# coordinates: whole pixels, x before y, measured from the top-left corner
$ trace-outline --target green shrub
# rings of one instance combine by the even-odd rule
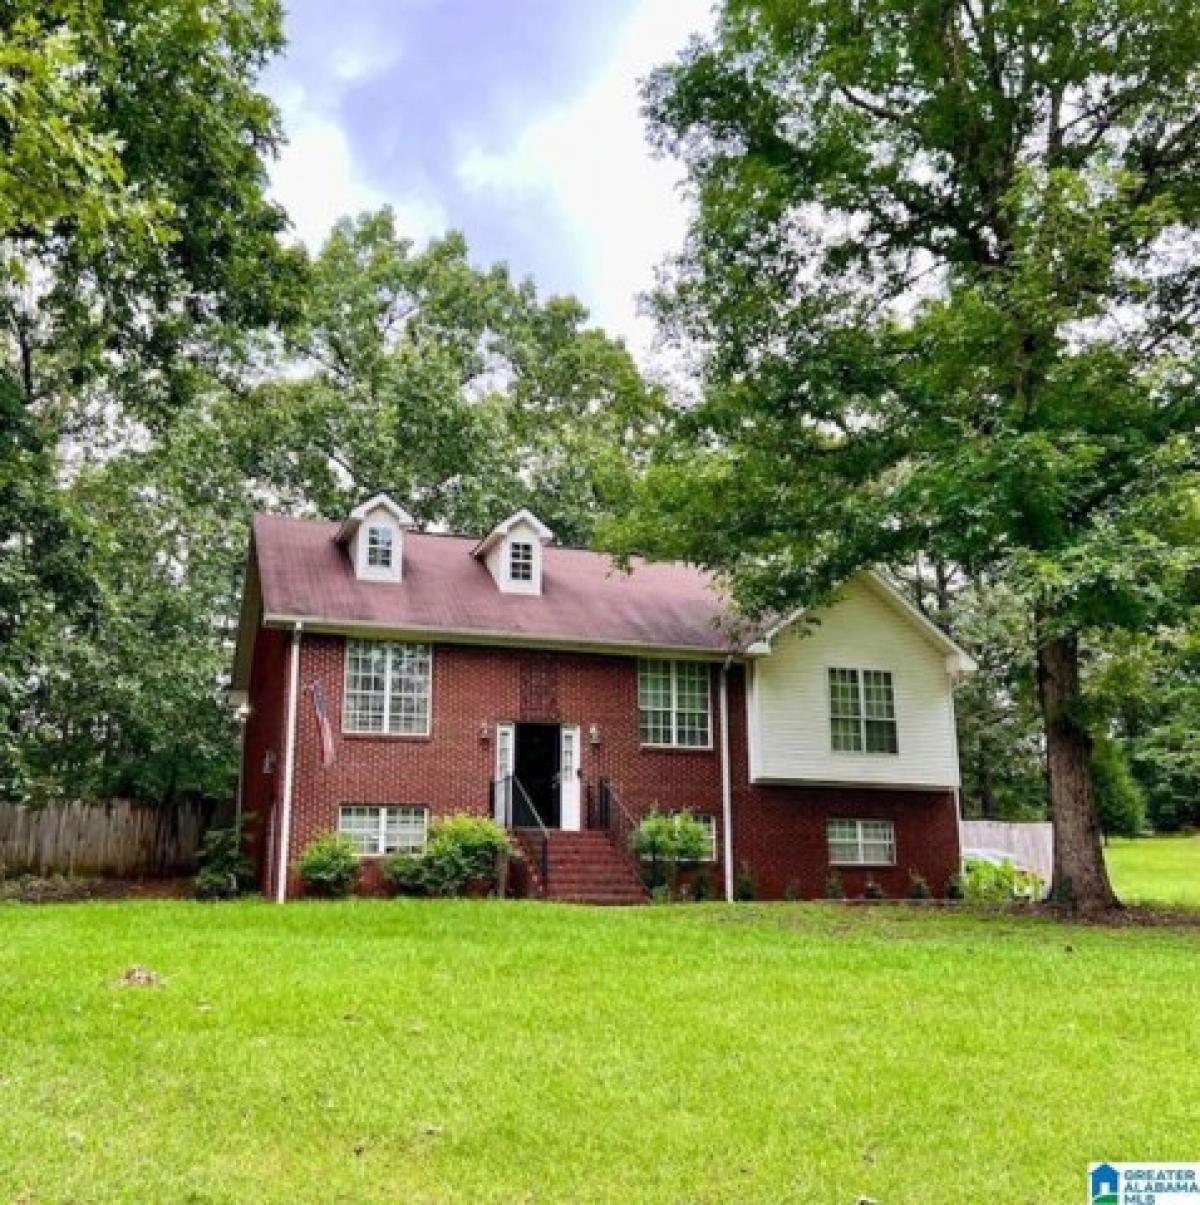
[[[980,859],[967,858],[965,862],[964,887],[965,898],[972,902],[1000,902],[1015,899],[1036,899],[1040,895],[1041,881],[1037,875],[1016,869],[1011,861],[1006,860],[999,865]]]
[[[799,881],[795,879],[790,879],[785,886],[784,895],[785,901],[794,902],[801,900],[803,894],[801,885]]]
[[[692,890],[692,897],[699,902],[711,900],[714,896],[714,887],[711,869],[707,866],[700,866],[693,875],[691,884]]]
[[[846,892],[844,883],[839,873],[832,870],[826,878],[824,892],[825,898],[831,900],[841,900],[846,898]]]
[[[960,872],[954,872],[948,877],[946,888],[946,899],[954,901],[962,901],[965,897],[965,876]]]
[[[908,892],[908,898],[918,900],[926,900],[932,898],[932,893],[927,881],[923,876],[916,872],[910,872]]]
[[[651,889],[661,885],[664,871],[670,896],[678,897],[678,871],[682,864],[703,863],[709,856],[711,847],[708,830],[688,811],[667,814],[653,809],[643,817],[630,840],[632,850],[646,866]]]
[[[501,861],[511,854],[511,846],[504,830],[489,818],[471,815],[457,815],[434,820],[426,848],[421,855],[397,855],[385,861],[383,871],[385,878],[394,889],[403,893],[442,896],[462,895],[474,886],[482,890],[494,890]]]
[[[389,857],[384,861],[382,871],[384,879],[395,892],[406,895],[425,895],[428,891],[423,860],[422,856],[411,854],[397,854]]]
[[[757,888],[756,879],[750,864],[746,861],[742,861],[737,869],[734,885],[734,895],[736,900],[744,902],[753,901],[757,895]]]
[[[342,898],[350,894],[357,881],[360,870],[358,854],[353,841],[344,834],[328,833],[315,839],[306,846],[297,863],[298,872],[306,891],[312,895],[327,898]]]
[[[870,900],[881,900],[885,898],[884,888],[873,878],[869,878],[864,885],[864,898]]]
[[[244,850],[244,834],[241,826],[235,825],[228,828],[213,828],[206,833],[199,854],[199,868],[194,880],[194,890],[197,897],[203,899],[224,899],[235,898],[254,883],[254,869]]]

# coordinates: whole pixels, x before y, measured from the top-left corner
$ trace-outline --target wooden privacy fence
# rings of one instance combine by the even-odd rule
[[[0,804],[0,873],[9,877],[25,873],[124,877],[165,876],[193,870],[197,851],[212,816],[212,805],[188,802],[168,807],[156,807],[117,800],[103,803],[72,802],[33,807]]]

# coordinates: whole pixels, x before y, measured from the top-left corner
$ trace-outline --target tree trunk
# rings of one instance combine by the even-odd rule
[[[1090,768],[1091,739],[1079,716],[1081,703],[1078,635],[1074,633],[1041,639],[1037,654],[1038,685],[1046,739],[1051,821],[1054,835],[1054,862],[1051,901],[1080,913],[1098,913],[1120,906],[1110,884],[1102,852],[1101,836],[1095,808]]]

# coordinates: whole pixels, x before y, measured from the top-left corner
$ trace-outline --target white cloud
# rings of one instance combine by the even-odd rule
[[[563,107],[528,124],[510,145],[496,149],[476,144],[459,147],[457,171],[464,186],[510,204],[550,192],[567,217],[583,263],[585,279],[577,288],[598,322],[625,336],[643,357],[649,354],[654,332],[650,320],[638,314],[638,295],[653,287],[655,267],[682,242],[687,214],[676,188],[682,172],[677,164],[651,158],[640,108],[638,83],[652,68],[676,55],[691,34],[711,28],[710,0],[645,0],[623,31],[616,49],[587,90]]]
[[[440,233],[447,225],[445,212],[434,202],[412,195],[398,202],[373,185],[357,167],[346,135],[334,119],[300,104],[282,105],[289,140],[271,171],[271,192],[287,209],[297,235],[312,249],[318,248],[338,218],[391,203],[398,214],[398,228],[418,240]]]

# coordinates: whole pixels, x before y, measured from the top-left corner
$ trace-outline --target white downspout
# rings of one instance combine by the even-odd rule
[[[727,678],[730,661],[728,657],[721,668],[719,696],[721,739],[721,767],[722,823],[724,835],[724,885],[726,902],[732,902],[734,897],[734,884],[731,779],[728,722],[729,718]]]
[[[290,841],[294,778],[301,635],[302,625],[297,622],[293,628],[290,652],[290,666],[283,791],[276,890],[276,902],[282,904],[286,900],[288,857]]]

